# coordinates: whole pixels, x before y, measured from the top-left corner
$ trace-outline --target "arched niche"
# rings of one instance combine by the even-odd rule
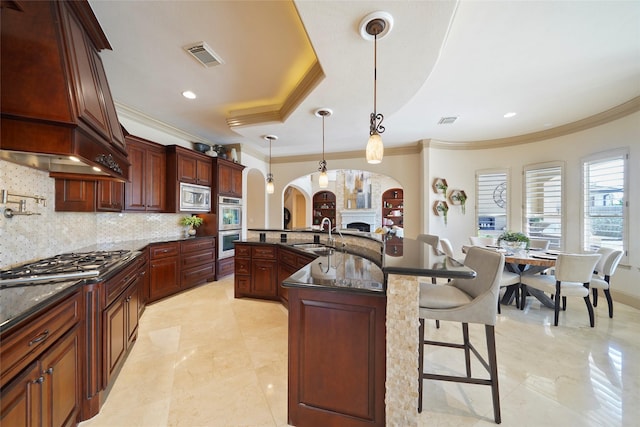
[[[393,188],[402,188],[401,184],[395,179],[382,174],[367,171],[350,169],[338,169],[328,171],[330,185],[326,188],[320,188],[318,184],[318,173],[307,174],[290,181],[285,187],[284,194],[288,192],[299,192],[304,198],[305,208],[301,209],[298,204],[295,208],[295,212],[291,211],[292,216],[291,223],[296,225],[291,228],[311,228],[313,211],[312,201],[314,193],[327,190],[333,192],[336,196],[336,212],[338,228],[345,228],[346,224],[356,222],[363,218],[371,227],[371,232],[382,225],[382,194],[387,190]],[[304,221],[301,220],[300,215],[304,215]],[[302,203],[300,197],[297,203]],[[305,226],[299,226],[302,222]]]

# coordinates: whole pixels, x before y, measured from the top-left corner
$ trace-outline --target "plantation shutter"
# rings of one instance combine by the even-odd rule
[[[549,248],[561,250],[564,246],[563,203],[563,164],[550,164],[548,165],[538,165],[525,167],[524,174],[525,205],[523,219],[523,231],[532,238],[546,239],[550,241]]]

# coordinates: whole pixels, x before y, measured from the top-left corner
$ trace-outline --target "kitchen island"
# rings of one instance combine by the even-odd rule
[[[334,249],[320,254],[315,260],[284,280],[282,286],[289,289],[289,421],[290,425],[321,426],[332,425],[349,426],[392,425],[417,426],[418,373],[418,318],[419,292],[418,277],[473,277],[475,272],[426,244],[410,239],[400,239],[403,249],[400,256],[385,255],[380,257],[380,264],[348,252],[354,248],[347,246],[347,252]],[[351,263],[354,269],[344,267]]]

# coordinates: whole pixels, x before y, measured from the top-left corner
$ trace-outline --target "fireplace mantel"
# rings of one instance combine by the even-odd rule
[[[378,214],[375,209],[346,209],[340,211],[340,221],[342,230],[347,228],[347,224],[355,222],[361,222],[369,224],[371,230],[375,230],[375,221]]]

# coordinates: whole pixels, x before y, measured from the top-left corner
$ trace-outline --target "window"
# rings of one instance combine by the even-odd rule
[[[564,245],[563,206],[563,163],[550,163],[550,164],[526,166],[524,170],[524,197],[525,208],[523,218],[523,231],[533,238],[546,239],[550,241],[549,249],[562,249]]]
[[[582,161],[583,204],[582,243],[583,250],[590,251],[596,250],[600,247],[607,247],[625,251],[626,221],[627,202],[626,191],[626,171],[628,156],[628,150],[615,150],[589,157]]]
[[[476,211],[477,215],[476,222],[479,231],[479,235],[486,235],[497,236],[503,232],[507,227],[508,197],[507,186],[507,173],[503,171],[494,171],[490,172],[480,172],[476,173],[476,193],[477,207]]]

